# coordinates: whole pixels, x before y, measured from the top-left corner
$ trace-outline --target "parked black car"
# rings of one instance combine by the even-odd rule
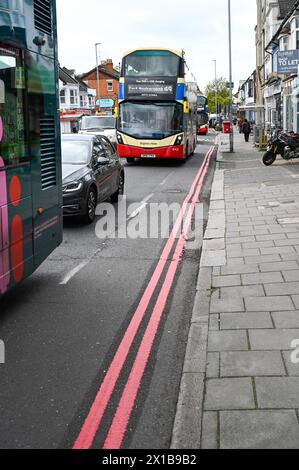
[[[71,134],[73,135],[62,135],[62,167],[63,189],[63,216],[81,216],[86,223],[92,223],[95,218],[95,213],[97,204],[111,197],[113,202],[117,202],[118,196],[123,194],[124,188],[124,169],[117,155],[115,148],[106,137],[102,136]]]

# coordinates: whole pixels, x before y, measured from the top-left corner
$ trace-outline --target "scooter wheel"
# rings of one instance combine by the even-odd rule
[[[264,154],[263,159],[263,163],[265,166],[269,166],[273,164],[274,163],[276,159],[276,156],[273,152],[269,151],[268,151]]]

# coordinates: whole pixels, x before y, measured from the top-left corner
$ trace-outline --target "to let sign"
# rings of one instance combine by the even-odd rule
[[[282,74],[297,73],[299,62],[299,50],[297,49],[298,50],[280,51],[278,53],[278,67],[277,72]]]

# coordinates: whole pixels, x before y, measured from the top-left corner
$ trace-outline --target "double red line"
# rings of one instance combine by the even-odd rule
[[[106,374],[74,445],[73,449],[89,449],[92,445],[113,392],[116,384],[142,321],[168,260],[177,238],[177,245],[154,308],[145,332],[142,339],[131,371],[120,400],[104,444],[104,449],[117,449],[121,447],[136,398],[153,345],[154,341],[182,255],[185,246],[195,207],[198,202],[204,179],[209,167],[209,162],[214,150],[213,145],[207,153],[203,163],[193,182],[188,195],[182,204],[179,214],[153,274],[119,346]],[[183,228],[178,238],[178,231],[181,227],[183,221]]]

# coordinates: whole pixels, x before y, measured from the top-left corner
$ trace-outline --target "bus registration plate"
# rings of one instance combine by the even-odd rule
[[[154,159],[156,158],[156,155],[154,154],[143,154],[142,153],[141,158]]]

